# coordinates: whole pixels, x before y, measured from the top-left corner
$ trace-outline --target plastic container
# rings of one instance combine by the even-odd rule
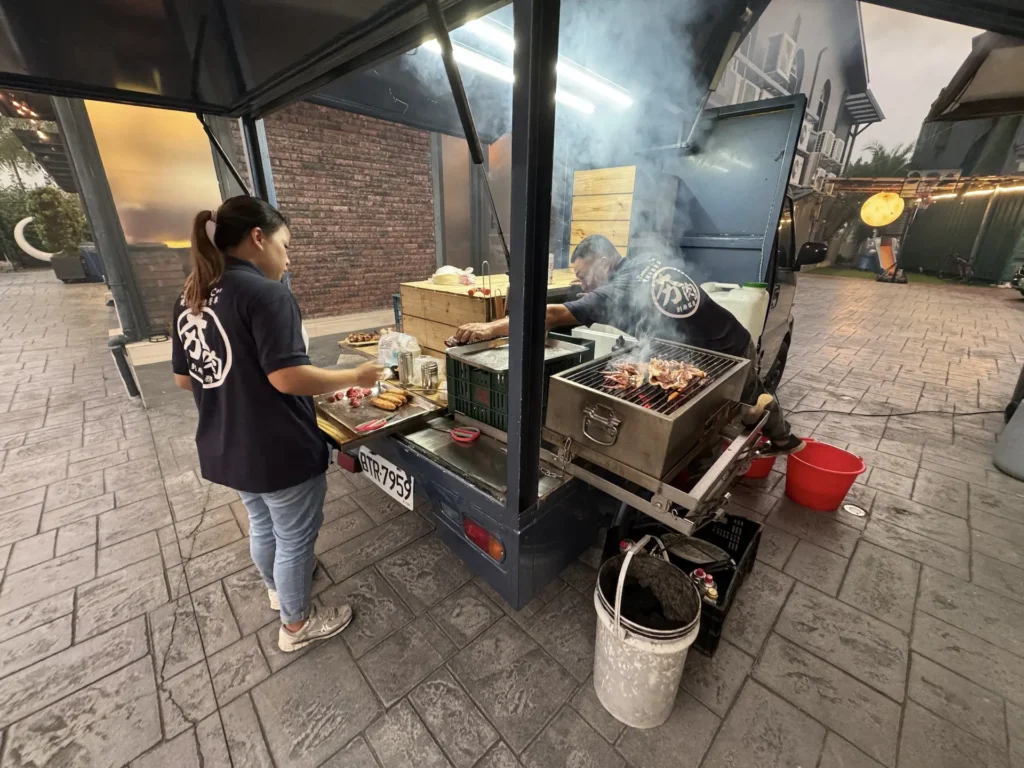
[[[741,285],[728,283],[708,282],[701,285],[702,289],[717,303],[732,313],[748,331],[755,342],[760,338],[764,327],[770,300],[767,290],[767,285],[763,283],[745,283]]]
[[[597,357],[601,357],[611,352],[620,337],[632,343],[638,340],[612,327],[600,324],[595,324],[590,327],[580,326],[572,329],[571,334],[576,344],[583,340],[589,340],[595,343],[595,353]]]
[[[997,445],[993,455],[993,461],[996,467],[1005,473],[1019,480],[1024,480],[1024,407],[1018,406],[998,437]],[[1022,372],[1022,381],[1024,381],[1024,372]]]
[[[743,477],[751,479],[762,479],[768,477],[776,462],[777,455],[753,460],[750,467]],[[759,446],[768,443],[767,438],[761,438],[758,443]]]
[[[641,552],[649,538],[645,537],[626,552],[610,559],[602,566],[594,593],[594,601],[597,618],[594,665],[594,687],[598,698],[606,710],[618,720],[634,728],[655,728],[665,723],[673,710],[688,651],[700,632],[701,600],[696,587],[688,575],[665,560]],[[667,626],[657,629],[626,617],[629,607],[623,603],[627,577],[637,586],[660,603]]]
[[[809,441],[804,449],[788,456],[786,478],[786,495],[795,502],[815,511],[835,511],[845,498],[857,477],[867,469],[864,461],[858,456],[823,442]]]

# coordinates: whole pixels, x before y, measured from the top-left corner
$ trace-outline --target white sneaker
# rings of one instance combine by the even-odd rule
[[[283,624],[279,631],[279,649],[286,653],[298,650],[316,641],[327,639],[340,633],[352,622],[353,613],[350,605],[346,604],[336,607],[318,607],[315,602],[311,607],[310,614],[305,624],[297,632],[291,632]]]
[[[269,587],[267,591],[271,610],[280,611],[280,602],[279,598],[278,593],[275,589],[269,589]]]

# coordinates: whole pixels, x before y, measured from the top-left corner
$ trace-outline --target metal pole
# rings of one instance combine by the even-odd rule
[[[547,270],[547,248],[549,243],[555,119],[555,94],[560,3],[541,0],[514,0],[513,14],[517,40],[514,55],[511,197],[510,321],[508,458],[506,512],[514,517],[509,523],[518,523],[518,516],[537,501],[539,474]]]
[[[123,334],[129,343],[142,340],[151,333],[142,297],[135,278],[124,235],[83,100],[60,97],[52,97],[57,120],[92,233],[104,265],[107,284],[111,291]],[[164,333],[168,329],[156,329]]]
[[[277,208],[277,199],[274,185],[264,121],[259,118],[243,117],[241,120],[243,137],[246,147],[247,155],[250,166],[250,177],[254,194]]]

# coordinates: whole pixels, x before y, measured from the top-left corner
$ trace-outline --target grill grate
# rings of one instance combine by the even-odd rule
[[[616,358],[595,361],[592,365],[581,367],[561,377],[567,380],[662,414],[671,414],[695,397],[698,393],[717,380],[736,364],[735,360],[715,353],[656,339],[649,347],[627,351]],[[706,372],[706,378],[694,380],[674,398],[669,400],[672,391],[650,384],[625,390],[616,390],[605,385],[604,373],[615,370],[614,365],[621,362],[647,363],[652,357],[689,363]]]

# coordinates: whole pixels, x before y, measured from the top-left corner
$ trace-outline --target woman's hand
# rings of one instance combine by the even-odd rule
[[[371,388],[380,380],[384,370],[384,367],[374,362],[367,362],[357,367],[354,371],[356,385],[363,388]]]

